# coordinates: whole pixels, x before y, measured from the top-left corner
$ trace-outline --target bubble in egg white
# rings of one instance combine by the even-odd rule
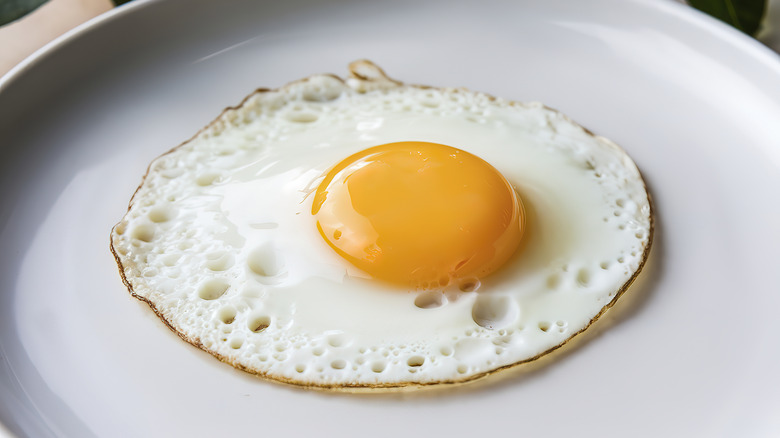
[[[366,62],[352,64],[353,77],[344,81],[329,75],[314,76],[276,90],[254,93],[237,109],[229,109],[192,139],[155,160],[133,199],[129,211],[112,232],[112,248],[132,294],[150,302],[169,325],[186,339],[227,362],[277,381],[322,388],[376,388],[467,381],[553,350],[585,327],[617,298],[644,264],[652,235],[651,206],[640,174],[625,153],[610,141],[587,132],[566,117],[539,104],[520,104],[461,89],[438,89],[409,86],[387,79],[374,65]],[[441,289],[407,292],[372,280],[335,254],[318,235],[311,212],[311,193],[327,169],[345,157],[372,146],[407,140],[435,142],[461,148],[490,162],[513,184],[527,207],[527,231],[519,251],[505,266],[489,277],[468,279]]]

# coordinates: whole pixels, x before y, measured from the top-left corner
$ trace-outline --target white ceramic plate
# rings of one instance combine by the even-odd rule
[[[367,2],[298,0],[282,2],[184,0],[136,1],[94,21],[48,47],[0,81],[0,140],[3,156],[0,174],[0,355],[0,420],[19,436],[212,436],[489,436],[500,433],[534,436],[776,436],[780,435],[780,350],[778,265],[780,261],[780,64],[777,55],[731,29],[682,6],[664,1],[619,0]],[[355,396],[308,392],[266,382],[238,372],[176,338],[145,305],[131,298],[122,285],[108,247],[109,229],[121,216],[150,159],[185,139],[256,87],[272,87],[318,72],[345,74],[347,63],[369,57],[394,77],[411,83],[466,87],[517,100],[540,100],[623,145],[642,169],[656,202],[657,232],[651,260],[639,284],[630,290],[635,302],[610,316],[598,333],[538,371],[510,376],[497,383],[427,395]]]

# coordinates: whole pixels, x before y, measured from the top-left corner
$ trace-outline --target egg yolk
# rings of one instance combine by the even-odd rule
[[[344,159],[329,171],[316,191],[312,208],[318,230],[328,245],[349,262],[375,278],[417,289],[441,287],[460,280],[464,282],[483,277],[498,269],[517,249],[524,229],[524,211],[518,196],[508,181],[491,165],[470,153],[445,145],[423,142],[397,142],[369,148]]]

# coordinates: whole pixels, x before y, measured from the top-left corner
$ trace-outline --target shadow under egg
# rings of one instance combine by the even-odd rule
[[[481,291],[485,292],[511,283],[526,272],[535,272],[545,269],[555,261],[556,257],[561,251],[554,251],[545,250],[545,240],[544,236],[549,226],[554,228],[555,224],[545,223],[540,220],[537,204],[544,195],[533,190],[516,189],[517,193],[523,204],[525,217],[525,226],[521,240],[515,253],[498,269],[490,275],[480,279],[482,286]]]

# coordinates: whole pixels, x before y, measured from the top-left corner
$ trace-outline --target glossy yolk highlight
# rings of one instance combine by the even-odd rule
[[[516,251],[524,228],[524,211],[516,193],[507,180],[487,162],[467,152],[440,144],[421,142],[399,142],[373,147],[346,158],[329,171],[316,191],[312,209],[320,234],[336,252],[357,267],[376,278],[418,289],[440,287],[459,280],[468,281],[488,275],[502,265]]]

